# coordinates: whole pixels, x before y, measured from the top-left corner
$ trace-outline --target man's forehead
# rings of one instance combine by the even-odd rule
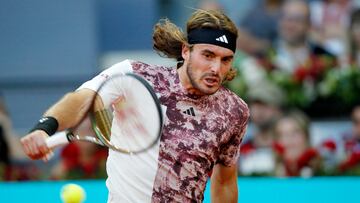
[[[231,50],[230,49],[215,45],[211,44],[207,44],[203,43],[205,44],[194,44],[194,48],[200,51],[210,51],[216,54],[219,54],[229,56],[233,56],[234,54],[235,53]]]

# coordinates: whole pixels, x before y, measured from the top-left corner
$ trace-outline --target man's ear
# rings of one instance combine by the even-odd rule
[[[184,43],[182,46],[182,59],[183,57],[184,61],[188,61],[189,59],[190,53],[190,49],[189,45]]]

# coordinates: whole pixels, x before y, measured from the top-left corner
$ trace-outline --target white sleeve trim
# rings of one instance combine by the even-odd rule
[[[94,91],[97,91],[102,83],[109,77],[110,77],[117,74],[133,73],[133,69],[131,63],[132,61],[128,59],[121,62],[117,63],[106,69],[92,79],[82,84],[77,90],[84,89],[90,89]]]

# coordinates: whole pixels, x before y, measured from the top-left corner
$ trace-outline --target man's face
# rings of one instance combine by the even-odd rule
[[[279,26],[280,31],[279,29],[280,34],[284,41],[290,44],[291,45],[295,45],[303,43],[306,38],[307,33],[309,28],[309,13],[308,8],[307,8],[305,3],[297,2],[292,2],[284,5],[282,12],[282,15],[280,19]]]
[[[231,67],[232,62],[234,53],[229,49],[214,45],[208,44],[194,44],[191,50],[188,46],[183,46],[183,52],[184,64],[186,69],[186,73],[190,83],[191,83],[192,87],[196,90],[196,94],[204,95],[208,95],[213,94],[219,89],[222,83],[226,77]]]

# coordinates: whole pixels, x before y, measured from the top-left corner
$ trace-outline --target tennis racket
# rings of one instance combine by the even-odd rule
[[[126,74],[116,75],[106,78],[97,91],[97,95],[93,99],[91,107],[86,117],[90,118],[92,129],[94,136],[88,135],[75,134],[73,130],[69,130],[52,136],[46,139],[46,143],[49,149],[59,145],[63,145],[76,140],[83,141],[87,141],[104,146],[119,152],[129,154],[135,154],[143,152],[155,145],[159,139],[162,131],[163,121],[163,115],[160,103],[153,89],[149,83],[139,75],[128,73]]]

